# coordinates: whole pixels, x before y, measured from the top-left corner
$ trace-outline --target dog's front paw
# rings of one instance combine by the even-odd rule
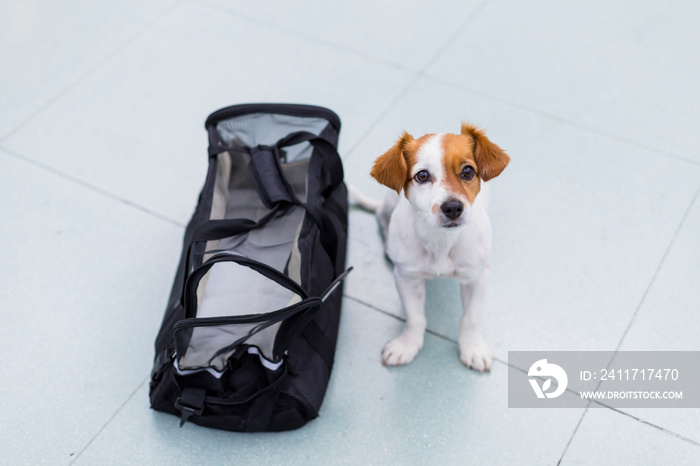
[[[382,363],[387,366],[398,366],[410,363],[415,357],[422,346],[422,339],[413,338],[405,334],[402,334],[390,341],[385,345],[382,351]]]
[[[472,369],[477,370],[480,372],[490,371],[494,355],[480,334],[476,334],[464,339],[460,338],[460,359],[463,364]]]

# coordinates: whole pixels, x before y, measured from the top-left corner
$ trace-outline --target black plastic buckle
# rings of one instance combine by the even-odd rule
[[[184,425],[192,415],[202,415],[204,410],[205,390],[201,389],[189,388],[190,387],[184,389],[180,397],[176,399],[174,407],[181,412],[180,428]]]

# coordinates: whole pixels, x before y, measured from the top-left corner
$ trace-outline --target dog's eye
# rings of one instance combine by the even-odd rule
[[[475,174],[474,168],[470,166],[467,166],[463,167],[461,175],[462,179],[466,180],[470,180],[474,178]]]
[[[421,170],[414,176],[414,180],[419,183],[424,183],[430,180],[430,175],[428,171],[426,170]]]

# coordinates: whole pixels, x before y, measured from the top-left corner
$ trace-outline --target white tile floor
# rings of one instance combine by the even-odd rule
[[[700,350],[700,243],[700,147],[695,132],[700,113],[700,60],[698,53],[700,7],[690,2],[663,5],[633,2],[391,1],[333,3],[317,1],[228,2],[221,0],[88,1],[6,0],[0,4],[0,193],[2,197],[0,343],[0,461],[4,464],[220,464],[224,463],[405,464],[696,464],[700,463],[700,409],[522,410],[507,408],[507,350]],[[371,164],[404,129],[417,134],[457,130],[462,119],[478,122],[512,157],[512,165],[492,184],[494,237],[493,277],[484,330],[499,359],[490,375],[469,372],[457,360],[455,323],[460,312],[453,283],[430,282],[426,347],[412,365],[393,370],[380,366],[379,350],[399,330],[401,311],[373,218],[358,210],[351,211],[349,263],[357,267],[347,284],[336,366],[320,418],[298,431],[276,434],[235,434],[188,425],[180,430],[174,417],[148,410],[147,383],[154,341],[179,255],[183,226],[191,213],[206,170],[204,118],[219,107],[253,101],[299,102],[328,106],[342,116],[341,149],[349,182],[378,197],[383,189],[367,176]]]

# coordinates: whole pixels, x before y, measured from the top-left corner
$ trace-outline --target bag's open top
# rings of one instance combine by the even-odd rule
[[[175,331],[178,345],[176,366],[181,373],[194,370],[223,371],[229,358],[242,343],[255,348],[265,366],[273,370],[279,367],[280,354],[275,352],[276,337],[285,314],[277,311],[288,309],[299,310],[299,305],[307,296],[292,285],[282,286],[279,281],[286,279],[301,287],[299,239],[307,214],[304,205],[307,201],[309,166],[315,146],[307,140],[279,148],[278,142],[291,134],[302,132],[320,137],[333,125],[340,125],[333,113],[323,109],[322,116],[308,116],[295,107],[280,106],[277,112],[247,113],[245,108],[237,107],[234,112],[214,114],[207,121],[212,147],[209,154],[217,159],[213,190],[210,199],[203,199],[210,207],[205,221],[241,220],[242,225],[255,225],[240,233],[206,241],[203,248],[193,248],[190,263],[192,267],[185,291],[187,322],[181,322]],[[241,263],[240,258],[248,259],[272,269],[264,272]],[[203,273],[193,273],[196,267],[207,268]]]

